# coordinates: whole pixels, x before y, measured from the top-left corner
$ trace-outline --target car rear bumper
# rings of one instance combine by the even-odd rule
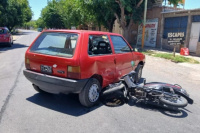
[[[53,76],[48,75],[39,73],[38,72],[34,72],[29,70],[23,70],[23,72],[26,78],[35,85],[39,87],[42,90],[47,92],[56,94],[63,93],[80,93],[83,88],[88,81],[88,79],[78,80],[67,79]]]

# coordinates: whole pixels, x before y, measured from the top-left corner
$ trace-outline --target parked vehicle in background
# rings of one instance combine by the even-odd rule
[[[145,56],[141,53],[133,51],[131,47],[123,37],[119,34],[105,32],[93,31],[69,30],[44,30],[38,37],[31,45],[27,50],[25,56],[25,62],[26,70],[24,70],[24,74],[28,80],[32,82],[34,88],[39,92],[45,92],[57,94],[62,93],[75,93],[79,94],[79,99],[81,104],[87,107],[93,106],[98,100],[102,89],[112,83],[118,82],[121,77],[134,69],[137,73],[135,77],[136,81],[140,80],[142,73],[142,69],[145,63]]]
[[[0,45],[5,44],[9,46],[10,48],[13,44],[13,37],[9,30],[7,29],[9,28],[4,27],[0,27]]]
[[[37,30],[38,32],[42,32],[43,29],[42,28],[38,28]]]

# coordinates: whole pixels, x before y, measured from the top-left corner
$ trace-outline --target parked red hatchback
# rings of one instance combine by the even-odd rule
[[[137,73],[136,80],[139,80],[141,77],[143,67],[145,63],[145,56],[138,52],[134,52],[130,46],[127,42],[121,35],[113,33],[94,31],[66,30],[46,30],[41,33],[31,45],[26,52],[25,58],[25,62],[26,70],[24,70],[24,74],[28,80],[32,82],[34,88],[39,92],[45,92],[57,94],[62,93],[75,93],[79,94],[79,99],[81,104],[88,107],[92,106],[98,101],[101,90],[105,87],[112,83],[117,82],[119,78],[133,70],[136,70]]]
[[[0,27],[0,45],[3,44],[7,44],[10,48],[13,44],[13,38],[9,30],[7,29],[9,28],[4,27]]]

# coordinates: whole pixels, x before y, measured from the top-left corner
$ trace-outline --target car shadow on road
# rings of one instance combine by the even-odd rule
[[[28,47],[28,46],[23,44],[17,43],[15,43],[11,46],[13,47],[9,47],[5,44],[0,45],[0,51],[1,53],[7,51],[16,49]]]
[[[66,114],[71,115],[76,117],[84,115],[93,111],[99,108],[104,105],[104,106],[111,107],[117,107],[125,105],[123,104],[127,104],[131,107],[135,107],[142,108],[145,110],[159,112],[167,116],[177,118],[184,118],[188,116],[188,113],[186,112],[190,112],[189,110],[185,109],[172,109],[161,107],[154,105],[147,104],[141,103],[142,102],[136,103],[137,102],[131,100],[127,100],[123,95],[122,92],[118,91],[119,92],[116,92],[106,96],[106,97],[101,96],[100,98],[100,102],[96,106],[89,108],[87,108],[81,105],[79,101],[78,94],[67,94],[69,95],[61,94],[58,95],[54,94],[46,94],[38,93],[26,99],[28,100],[28,101],[40,106],[56,111]],[[144,79],[140,82],[141,83],[142,83]]]
[[[28,100],[28,101],[40,106],[56,111],[66,114],[71,115],[76,117],[81,116],[95,110],[100,107],[103,105],[100,103],[93,107],[89,108],[87,108],[81,105],[79,101],[78,95],[76,94],[66,94],[68,95],[62,94],[57,95],[55,94],[46,94],[38,93],[26,99]]]

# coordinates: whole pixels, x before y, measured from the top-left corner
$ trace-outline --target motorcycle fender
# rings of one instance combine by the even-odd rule
[[[193,100],[187,95],[180,91],[178,91],[175,89],[174,88],[175,93],[181,96],[182,96],[187,99],[187,100],[189,104],[193,104]]]

